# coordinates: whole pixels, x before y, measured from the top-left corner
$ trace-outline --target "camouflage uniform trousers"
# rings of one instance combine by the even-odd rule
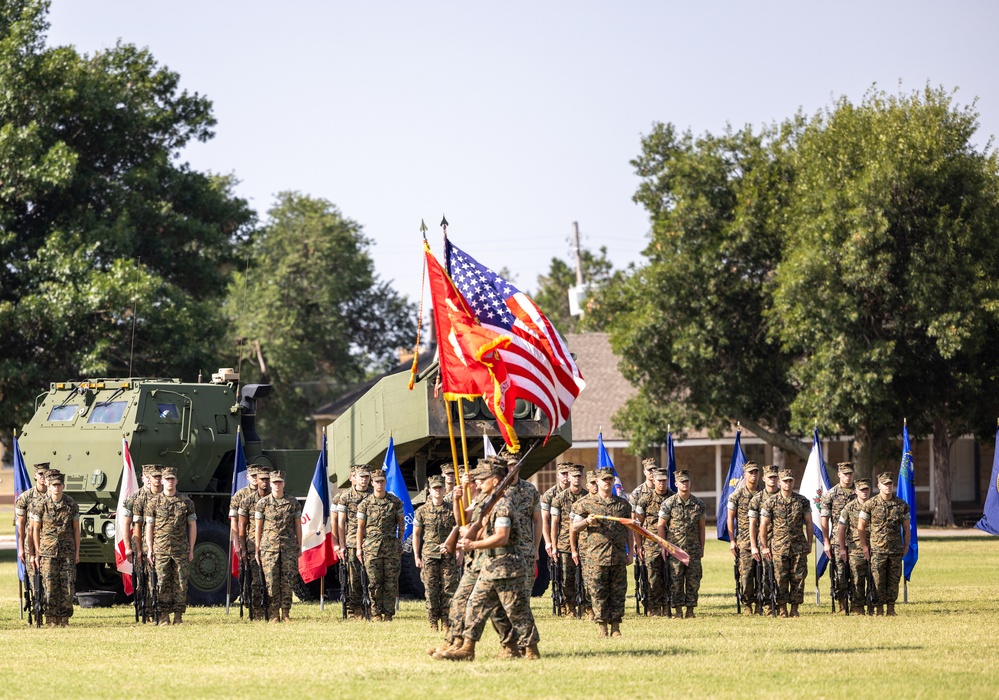
[[[903,570],[903,555],[899,554],[895,555],[879,552],[872,552],[870,565],[876,590],[876,604],[881,605],[890,604],[894,605],[898,599],[899,585]]]
[[[51,616],[68,617],[73,616],[73,598],[75,586],[76,568],[70,557],[50,556],[43,556],[39,559],[43,590],[44,609],[46,614]]]
[[[152,592],[151,569],[147,558],[142,552],[140,545],[144,545],[144,539],[132,536],[131,540],[132,548],[134,558],[133,563],[133,570],[137,567],[141,569],[144,585],[144,593],[147,606],[151,606],[152,596]],[[151,614],[151,607],[147,607],[147,611]]]
[[[808,553],[779,555],[773,554],[774,575],[776,580],[778,604],[803,604],[805,581],[807,577],[807,563]]]
[[[672,598],[672,606],[677,607],[683,606],[694,607],[698,604],[698,596],[700,583],[702,576],[701,556],[691,554],[689,565],[685,565],[677,559],[671,557],[669,563],[671,568],[672,588],[671,594]]]
[[[563,576],[562,585],[563,592],[567,603],[575,604],[577,599],[577,587],[576,570],[580,567],[580,583],[583,583],[582,564],[578,568],[572,557],[571,552],[565,552],[559,551],[559,555],[561,562],[561,567]],[[592,603],[583,584],[581,593],[584,607]]]
[[[831,547],[832,558],[830,563],[834,563],[836,567],[837,584],[834,588],[835,592],[835,598],[841,600],[846,599],[849,593],[847,570],[848,564],[843,562],[840,558],[840,550],[838,545],[833,544]]]
[[[277,615],[278,610],[289,610],[292,604],[292,599],[295,581],[298,573],[298,559],[299,551],[293,546],[289,547],[285,546],[278,550],[260,551],[260,559],[268,596],[268,603],[267,616],[271,618]],[[263,609],[261,600],[261,610]]]
[[[743,548],[739,547],[737,550],[740,581],[742,592],[742,604],[749,607],[757,602],[757,584],[755,566],[756,562],[749,547]]]
[[[627,567],[623,564],[616,565],[600,566],[596,565],[584,566],[583,575],[585,586],[591,597],[596,623],[620,623],[623,617],[628,584],[627,573]]]
[[[449,614],[450,602],[458,586],[459,574],[455,556],[451,554],[438,559],[423,558],[422,562],[421,577],[425,590],[426,608],[429,622],[433,623],[440,620],[449,625]]]
[[[849,559],[849,569],[851,578],[852,596],[853,602],[859,605],[866,605],[867,599],[867,592],[868,582],[867,578],[870,564],[863,555],[862,551],[850,552]],[[876,602],[877,595],[875,591],[874,596]]]
[[[450,625],[445,636],[446,642],[452,642],[455,637],[463,637],[475,635],[476,639],[480,638],[486,621],[485,617],[478,621],[475,628],[466,628],[466,615],[469,599],[478,579],[478,571],[466,566],[457,588],[452,596],[449,615]],[[493,611],[490,617],[502,643],[506,645],[515,642],[514,629],[504,610],[501,608]]]
[[[187,591],[188,587],[190,563],[186,553],[178,556],[173,556],[166,554],[155,554],[155,569],[157,577],[157,611],[159,615],[171,613],[186,613]]]
[[[369,587],[369,595],[372,602],[372,615],[394,615],[396,600],[399,590],[399,579],[401,568],[401,555],[385,557],[365,557],[364,563],[367,574]]]
[[[261,586],[261,567],[256,561],[255,555],[256,551],[255,545],[252,540],[247,540],[246,550],[244,562],[244,567],[246,567],[245,575],[249,576],[249,582],[250,596],[252,603],[253,619],[265,619],[265,614],[263,604],[263,590]],[[250,601],[244,601],[244,604],[251,605]]]
[[[503,644],[508,645],[515,644],[522,650],[539,641],[539,636],[530,606],[530,599],[524,595],[524,586],[523,577],[486,580],[479,577],[468,599],[464,626],[468,637],[476,641],[480,640],[486,619],[492,619]],[[512,629],[508,631],[505,625],[500,625],[498,620],[507,620]]]
[[[654,549],[645,549],[644,555],[649,581],[649,597],[648,604],[649,608],[658,608],[667,606],[666,574],[665,563],[661,550],[658,546]]]
[[[348,615],[357,616],[363,615],[363,607],[362,603],[363,595],[361,572],[362,565],[356,555],[356,548],[351,547],[347,549],[346,561],[348,565],[347,574],[348,591],[347,592],[347,605]]]
[[[525,575],[522,580],[527,600],[530,601],[532,594],[537,572],[536,569],[536,558],[524,559],[526,559]]]

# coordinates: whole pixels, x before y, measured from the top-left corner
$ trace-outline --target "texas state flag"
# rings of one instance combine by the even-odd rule
[[[327,466],[327,443],[324,435],[322,448],[301,516],[302,530],[302,550],[299,560],[299,571],[304,582],[308,583],[325,575],[327,568],[336,564],[338,560],[333,549],[331,528]]]

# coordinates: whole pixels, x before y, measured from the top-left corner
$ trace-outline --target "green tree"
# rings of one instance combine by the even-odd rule
[[[232,179],[195,172],[178,160],[178,152],[190,142],[210,140],[214,121],[209,100],[179,89],[179,75],[158,65],[149,52],[126,44],[85,56],[68,47],[46,47],[48,2],[0,2],[0,208],[0,330],[5,346],[0,362],[0,432],[6,435],[30,416],[35,395],[51,381],[86,376],[126,376],[130,373],[190,377],[215,366],[211,348],[227,331],[218,307],[225,294],[235,243],[249,231],[255,217],[244,201],[232,195]]]
[[[681,134],[670,124],[658,124],[642,141],[642,153],[633,163],[642,181],[634,198],[651,214],[651,241],[644,254],[649,262],[621,284],[609,286],[601,303],[619,310],[610,325],[612,342],[626,377],[638,386],[639,392],[615,418],[615,423],[630,436],[635,449],[665,441],[668,424],[686,428],[707,428],[717,434],[736,419],[783,450],[806,451],[799,441],[788,435],[790,417],[789,406],[795,392],[787,376],[791,357],[769,338],[769,324],[763,312],[769,304],[769,283],[781,258],[785,205],[792,173],[785,149],[794,132],[791,126],[781,129],[728,131],[722,136]]]
[[[538,280],[538,290],[533,299],[561,333],[573,333],[583,330],[601,330],[604,320],[601,315],[593,313],[594,309],[587,308],[588,304],[584,304],[584,315],[576,317],[570,314],[568,294],[570,288],[576,286],[577,281],[575,268],[570,266],[560,258],[552,258],[547,275],[539,275]],[[613,263],[607,258],[607,248],[602,245],[597,255],[586,249],[580,249],[580,259],[584,281],[589,285],[588,302],[598,295],[600,290],[612,280],[620,276],[613,271]]]
[[[372,371],[383,370],[397,363],[396,349],[411,346],[415,339],[416,308],[377,277],[369,252],[371,243],[358,223],[343,216],[331,202],[292,192],[279,193],[266,223],[248,242],[249,276],[237,271],[230,286],[227,310],[242,348],[241,381],[262,381],[274,384],[274,393],[258,416],[263,440],[276,447],[304,447],[315,441],[308,415],[332,391],[362,380]]]

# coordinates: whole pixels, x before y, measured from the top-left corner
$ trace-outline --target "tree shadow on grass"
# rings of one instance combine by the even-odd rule
[[[13,549],[8,549],[0,550],[0,563],[11,563],[15,562],[17,557],[16,550],[12,548]]]
[[[681,656],[697,654],[698,652],[689,648],[679,647],[668,647],[664,649],[600,649],[575,652],[569,651],[560,651],[550,652],[543,650],[544,658],[581,658],[607,656],[652,657],[675,656]]]
[[[891,651],[913,651],[922,650],[926,647],[909,645],[907,646],[881,646],[874,648],[845,647],[839,648],[830,647],[814,648],[799,648],[782,651],[781,653],[789,655],[800,654],[817,654],[840,653],[854,653],[866,651],[874,652]]]

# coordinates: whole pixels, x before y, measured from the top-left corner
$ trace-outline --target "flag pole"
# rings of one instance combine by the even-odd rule
[[[320,612],[324,612],[325,598],[325,572],[320,580]]]
[[[18,578],[19,591],[18,596],[19,617],[22,622],[24,618],[24,605],[23,582],[19,573]],[[16,516],[15,519],[15,556],[19,557],[22,551],[23,545],[23,533],[20,533],[16,525]],[[16,445],[17,433],[16,427],[13,431],[13,438]],[[25,576],[27,576],[27,566],[25,566]]]
[[[462,452],[465,476],[469,477],[469,464],[465,425],[463,406],[463,397],[458,397],[458,409],[460,434],[462,447]],[[466,495],[470,503],[470,491],[466,491]]]
[[[226,596],[226,602],[225,613],[227,616],[230,612],[231,598],[231,572],[232,564],[233,544],[232,531],[230,526],[228,546],[227,569],[226,586],[227,591]]]
[[[455,467],[456,473],[460,474],[460,470],[458,470],[458,459],[452,420],[451,413],[451,407],[453,402],[445,398],[447,420],[452,456],[452,462]],[[464,496],[459,497],[460,507],[460,517],[462,526],[466,526],[465,516]]]

